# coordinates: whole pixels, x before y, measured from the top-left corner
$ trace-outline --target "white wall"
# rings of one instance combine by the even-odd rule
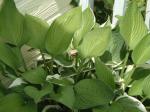
[[[45,19],[43,20],[47,20],[50,24],[52,20],[63,13],[71,8],[70,3],[71,0],[15,0],[16,4],[16,5],[22,13],[28,13],[39,17]]]

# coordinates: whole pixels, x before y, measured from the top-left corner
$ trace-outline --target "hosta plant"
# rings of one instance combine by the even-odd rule
[[[149,99],[150,97],[150,68],[146,61],[150,60],[150,35],[144,23],[141,13],[138,8],[136,2],[129,3],[125,16],[121,18],[118,26],[112,30],[109,22],[106,22],[104,26],[100,26],[95,20],[94,14],[89,7],[82,12],[81,7],[74,8],[56,19],[55,19],[51,25],[47,24],[47,22],[41,19],[28,14],[24,15],[18,11],[13,0],[3,0],[0,6],[0,81],[1,79],[0,88],[0,112],[77,112],[147,112],[150,107]],[[37,61],[37,66],[33,67],[27,66],[21,51],[25,44],[34,49],[39,51],[43,60]]]

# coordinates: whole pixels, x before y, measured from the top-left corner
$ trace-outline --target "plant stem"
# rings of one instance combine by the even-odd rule
[[[47,68],[46,60],[44,55],[41,49],[40,51],[44,64],[45,68]]]
[[[148,97],[146,97],[142,99],[141,102],[143,103],[147,98]]]
[[[21,50],[20,48],[21,59],[22,57],[23,66],[26,72],[27,70],[28,72],[28,69],[24,59],[23,55],[21,51]]]
[[[128,51],[124,59],[123,66],[123,67],[120,74],[121,78],[125,77],[124,76],[124,74],[127,63],[129,55],[130,52]]]
[[[51,75],[55,74],[53,72],[53,63],[54,65],[53,60],[53,56],[51,59],[50,69]]]

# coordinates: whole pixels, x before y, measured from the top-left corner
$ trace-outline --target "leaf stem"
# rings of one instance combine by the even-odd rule
[[[28,69],[25,61],[21,50],[20,48],[21,59],[22,57],[23,66],[26,72],[27,70],[28,72]]]
[[[45,68],[47,68],[46,60],[44,55],[41,49],[40,51],[44,64]]]
[[[124,59],[123,66],[123,67],[120,74],[121,78],[125,77],[124,76],[124,74],[127,63],[129,55],[130,52],[128,51]]]

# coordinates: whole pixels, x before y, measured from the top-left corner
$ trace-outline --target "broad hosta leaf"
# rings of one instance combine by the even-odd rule
[[[109,112],[107,111],[111,108],[108,106],[101,106],[97,108],[95,108],[94,107],[93,112]],[[116,112],[116,111],[115,110],[115,112]]]
[[[32,103],[32,110],[30,106],[30,104],[29,106],[27,102],[25,103],[24,99],[19,95],[15,93],[13,93],[8,95],[7,95],[0,100],[0,106],[1,104],[0,108],[0,112],[21,112],[19,111],[24,112],[30,112],[28,111],[33,112],[37,112],[35,104],[34,107]]]
[[[131,85],[132,85],[130,89],[129,90],[129,95],[134,96],[139,95],[143,95],[143,91],[142,90],[143,88],[144,78],[143,78],[139,80],[135,80]]]
[[[130,84],[132,85],[130,89],[129,90],[129,95],[133,95],[134,96],[139,95],[143,95],[143,86],[145,78],[150,74],[150,69],[138,68],[136,68],[132,74],[131,79],[133,82]]]
[[[72,109],[73,109],[75,100],[75,96],[73,88],[73,86],[67,86],[63,87],[64,86],[60,87],[56,94],[52,96],[53,99],[63,104]]]
[[[23,106],[16,111],[18,112],[37,112],[37,106],[35,104],[31,103],[30,103],[27,105]]]
[[[30,15],[26,15],[25,17],[24,30],[23,36],[29,39],[29,42],[27,44],[34,48],[44,49],[45,47],[45,37],[49,27],[48,23],[47,23],[41,19]]]
[[[14,68],[14,69],[18,67],[19,64],[20,66],[20,62],[17,57],[19,57],[13,52],[12,48],[5,44],[0,42],[0,60],[4,63],[12,68]]]
[[[148,34],[148,35],[144,37],[141,41],[136,47],[133,51],[132,56],[132,58],[135,64],[138,65],[144,64],[144,63],[150,59],[150,52],[149,54],[150,50],[150,34]]]
[[[78,49],[82,57],[85,58],[94,57],[101,56],[107,48],[108,45],[110,40],[111,35],[111,31],[110,27],[105,27],[101,28],[97,28],[89,32],[84,36],[83,40]]]
[[[112,71],[108,68],[107,67],[101,60],[97,58],[95,62],[96,72],[96,74],[98,78],[99,79],[105,83],[113,89],[115,88],[114,75],[113,77]]]
[[[119,98],[114,104],[115,105],[119,105],[115,107],[117,108],[120,107],[122,108],[120,108],[121,110],[117,112],[146,112],[147,112],[143,104],[138,100],[133,97],[129,96],[123,96]],[[112,111],[115,112],[117,111],[115,111],[111,108]]]
[[[49,53],[54,56],[61,54],[65,51],[66,51],[70,44],[74,34],[76,30],[80,28],[81,21],[82,17],[81,19],[82,15],[81,17],[82,12],[81,11],[81,7],[77,7],[79,8],[75,8],[63,15],[59,17],[53,22],[48,31],[46,38],[46,48]]]
[[[80,43],[84,35],[92,29],[95,24],[95,17],[91,9],[89,8],[88,8],[83,12],[82,17],[82,24],[80,29],[75,33],[73,43],[74,47],[78,47],[78,46]]]
[[[150,75],[146,77],[143,82],[143,89],[142,87],[143,91],[143,94],[148,98],[150,98]]]
[[[107,107],[99,108],[96,109],[92,112],[147,112],[143,104],[139,101],[133,97],[127,96],[121,96],[121,97],[114,102],[113,102],[111,106]]]
[[[113,99],[114,95],[112,89],[104,83],[102,81],[94,79],[87,79],[83,80],[76,84],[74,88],[76,97],[75,108],[82,109],[90,108],[93,107],[101,105],[109,104],[109,102]]]
[[[142,16],[139,10],[138,11],[138,7],[137,7],[135,2],[132,3],[128,5],[130,6],[128,7],[125,15],[122,19],[120,25],[120,31],[127,45],[129,46],[130,50],[134,49],[137,45],[147,33],[147,29],[142,17]]]
[[[39,67],[38,68],[31,70],[28,71],[22,74],[22,77],[27,81],[33,84],[41,84],[46,81],[46,75],[47,77],[45,70],[43,68]]]
[[[14,1],[12,0],[1,0],[3,1],[2,4],[1,8],[0,9],[0,40],[7,42],[11,44],[18,45],[20,45],[21,40],[22,40],[21,38],[23,30],[23,23],[24,19],[22,15],[20,14],[16,8]]]
[[[125,52],[124,45],[124,41],[121,35],[118,31],[114,31],[113,33],[112,31],[112,36],[111,41],[109,45],[108,52],[109,50],[112,56],[112,61],[120,62],[124,56]]]
[[[10,94],[4,97],[0,100],[0,106],[1,104],[0,108],[0,112],[7,112],[11,111],[12,112],[17,112],[18,107],[22,106],[23,105],[23,101],[19,95],[15,94]]]
[[[47,95],[52,92],[53,87],[52,84],[46,84],[41,88],[43,89],[39,90],[36,88],[32,86],[28,86],[24,88],[25,93],[30,97],[34,99],[34,100],[37,104],[41,99],[43,97]]]

